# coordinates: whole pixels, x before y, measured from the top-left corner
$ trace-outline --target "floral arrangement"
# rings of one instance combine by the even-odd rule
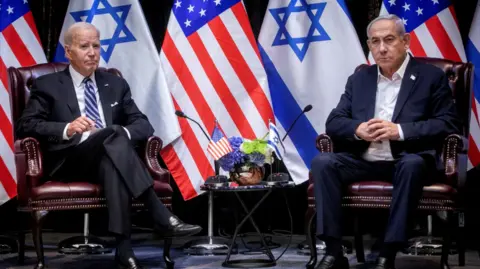
[[[266,140],[262,139],[258,139],[250,140],[239,137],[233,136],[228,139],[233,150],[233,151],[221,157],[218,161],[222,169],[229,172],[234,172],[240,168],[250,167],[254,166],[261,167],[265,164],[273,164],[272,150],[268,146]]]

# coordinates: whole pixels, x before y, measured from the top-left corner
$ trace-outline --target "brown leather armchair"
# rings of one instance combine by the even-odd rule
[[[38,140],[30,137],[15,141],[15,158],[17,174],[18,202],[18,210],[30,213],[33,219],[32,234],[37,256],[37,266],[44,265],[44,250],[42,240],[42,224],[49,211],[68,210],[87,210],[101,208],[106,208],[106,202],[99,185],[86,182],[78,182],[66,183],[58,181],[46,181],[42,165],[42,153]],[[8,67],[8,85],[12,100],[12,114],[14,123],[20,117],[29,96],[29,91],[33,80],[42,75],[64,70],[68,64],[60,63],[49,63],[20,68]],[[159,152],[162,147],[162,139],[152,136],[142,145],[138,147],[137,151],[143,160],[154,180],[154,190],[165,205],[171,209],[171,203],[173,190],[170,185],[170,173],[159,165]],[[172,239],[165,239],[165,243],[163,256],[168,268],[173,268],[174,264],[169,255]],[[19,242],[19,261],[23,263],[25,235],[20,235]],[[121,72],[111,67],[105,71],[121,76]],[[132,207],[136,209],[145,206],[137,201],[132,201]]]
[[[463,266],[465,262],[465,247],[463,237],[463,226],[462,189],[466,178],[467,138],[469,131],[470,110],[473,74],[473,68],[472,64],[432,58],[415,58],[419,61],[432,64],[442,69],[447,75],[454,97],[457,109],[462,120],[463,126],[462,133],[450,135],[446,138],[442,148],[442,157],[445,169],[445,173],[439,176],[437,183],[424,187],[423,194],[418,209],[430,214],[436,212],[443,211],[447,213],[445,222],[447,226],[443,231],[443,242],[441,260],[441,268],[448,268],[448,256],[450,248],[452,231],[455,227],[459,235],[456,240],[459,254],[459,265]],[[359,228],[359,217],[362,209],[388,209],[391,201],[392,184],[380,181],[368,181],[353,184],[348,187],[343,197],[342,206],[349,209],[354,215],[355,248],[358,262],[365,262],[362,234]],[[306,268],[314,268],[317,258],[315,243],[315,232],[312,231],[315,213],[315,201],[313,183],[313,179],[310,173],[308,191],[308,207],[305,219],[308,243],[310,248],[311,257]],[[316,147],[321,152],[334,152],[335,148],[329,136],[321,133],[316,140]],[[356,70],[363,68],[367,65],[360,65]],[[458,216],[458,220],[454,216]]]

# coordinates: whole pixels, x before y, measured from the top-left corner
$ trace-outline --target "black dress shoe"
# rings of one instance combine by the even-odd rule
[[[144,269],[144,267],[140,266],[136,258],[132,256],[130,257],[124,258],[120,258],[116,252],[115,257],[115,261],[119,269]]]
[[[376,262],[375,265],[374,269],[394,269],[394,261],[383,257],[378,257]]]
[[[187,224],[182,221],[177,217],[173,215],[169,218],[169,227],[165,228],[166,227],[156,227],[155,230],[158,234],[164,237],[175,237],[188,236],[193,235],[199,233],[202,229],[200,226],[196,225]]]
[[[349,267],[349,263],[347,258],[342,255],[342,256],[336,258],[336,257],[329,255],[325,255],[322,259],[319,264],[315,269],[348,269]]]

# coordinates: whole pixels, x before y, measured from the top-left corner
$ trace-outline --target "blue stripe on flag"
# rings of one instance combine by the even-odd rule
[[[303,110],[298,104],[280,75],[269,57],[266,53],[261,44],[258,44],[264,65],[267,73],[273,107],[275,115],[285,129],[291,125],[295,119]],[[315,145],[315,140],[317,136],[317,133],[305,115],[302,115],[289,135],[290,138],[306,166],[310,169],[311,162],[318,152],[317,151]]]
[[[475,65],[474,76],[474,95],[476,99],[480,101],[480,48],[476,48],[470,38],[467,40],[466,49],[467,59]]]
[[[274,131],[275,134],[280,140],[281,138],[275,125],[271,124],[270,125],[270,130]]]
[[[345,0],[337,0],[338,3],[342,8],[346,14],[348,18],[349,18],[351,23],[353,24],[353,22],[348,9],[347,4],[346,6]]]
[[[65,56],[65,52],[64,48],[61,43],[58,43],[56,50],[56,52],[54,58],[54,62],[68,62],[68,60]]]
[[[269,140],[267,143],[274,148],[275,152],[275,153],[277,156],[277,158],[281,160],[282,158],[283,160],[282,154],[281,156],[280,152],[277,147],[276,144]]]

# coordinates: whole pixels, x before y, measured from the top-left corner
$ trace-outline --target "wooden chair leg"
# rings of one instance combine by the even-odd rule
[[[354,233],[355,249],[357,260],[357,262],[362,263],[366,262],[365,261],[365,257],[364,250],[363,237],[362,232],[360,228],[360,220],[358,214],[354,214]]]
[[[35,248],[37,256],[37,263],[34,269],[42,269],[46,268],[44,256],[44,252],[42,236],[42,225],[45,218],[48,213],[48,211],[33,211],[32,214],[33,222],[33,226],[32,231],[33,241]]]
[[[312,224],[315,222],[316,211],[312,208],[307,209],[307,216],[309,216],[307,222],[306,221],[307,227],[307,242],[309,246],[310,250],[310,259],[306,266],[307,269],[313,269],[315,266],[317,262],[317,258],[316,239],[316,232],[314,231],[315,227],[316,226]]]
[[[163,257],[166,264],[166,268],[169,269],[174,269],[174,262],[171,258],[170,255],[170,251],[172,244],[172,238],[165,238],[164,241],[164,246]]]
[[[443,241],[441,258],[440,267],[442,269],[450,269],[448,262],[448,258],[450,250],[451,244],[451,228],[455,226],[453,225],[452,225],[454,221],[452,216],[453,212],[449,211],[448,210],[445,222],[446,226],[444,229],[443,234]]]
[[[458,228],[457,243],[458,256],[459,262],[459,266],[465,266],[465,251],[466,253],[465,241],[464,214],[463,212],[459,212],[458,215],[458,222],[455,226],[459,227]]]
[[[25,232],[23,231],[19,231],[18,234],[18,259],[17,261],[18,265],[22,265],[24,264],[25,256]]]

